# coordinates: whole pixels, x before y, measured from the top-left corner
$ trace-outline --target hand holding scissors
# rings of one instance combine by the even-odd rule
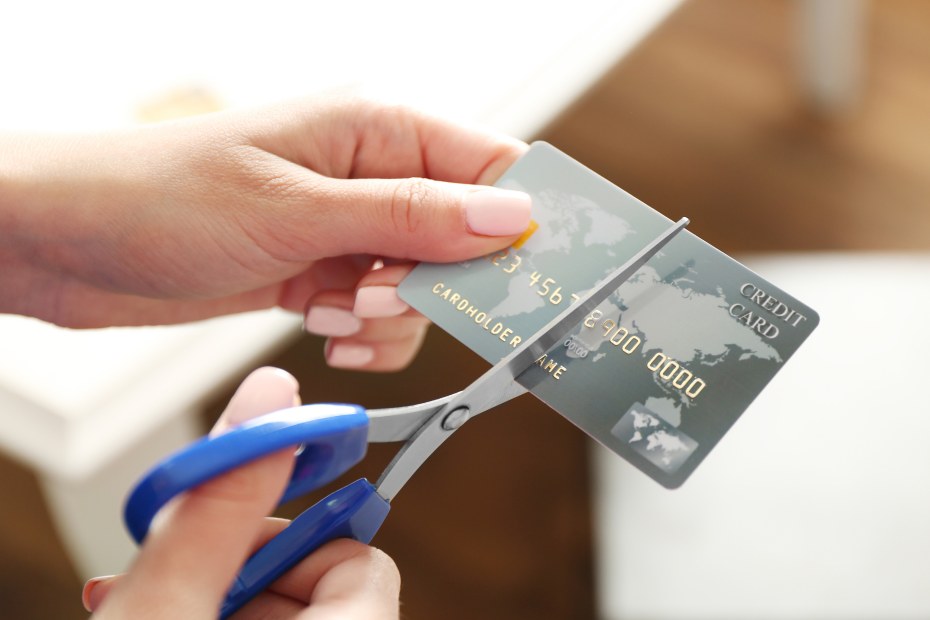
[[[363,458],[368,442],[407,441],[374,486],[364,478],[338,490],[305,511],[248,560],[233,583],[221,611],[221,618],[231,614],[314,550],[334,538],[351,538],[368,544],[386,518],[392,500],[407,481],[441,443],[469,419],[526,392],[516,379],[639,269],[689,222],[684,217],[653,241],[461,392],[420,405],[367,411],[359,405],[316,404],[283,409],[245,423],[225,433],[199,440],[155,467],[137,485],[126,503],[125,520],[132,536],[141,543],[159,509],[174,496],[252,460],[294,446],[299,446],[292,477],[280,501],[288,501],[333,480]]]
[[[214,620],[232,581],[249,556],[288,525],[290,520],[266,517],[279,500],[294,466],[293,448],[257,460],[219,476],[176,498],[157,518],[128,573],[91,579],[84,587],[82,597],[85,609],[94,613],[94,620],[146,618],[150,620]],[[234,615],[237,619],[266,618],[317,620],[327,616],[350,620],[398,620],[400,575],[392,559],[378,549],[350,539],[338,539],[309,555]],[[210,433],[216,435],[256,417],[300,403],[298,381],[284,370],[265,366],[250,373],[239,386]]]

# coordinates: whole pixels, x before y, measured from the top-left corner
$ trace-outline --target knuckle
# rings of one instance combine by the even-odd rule
[[[409,178],[404,180],[397,184],[391,196],[390,205],[390,220],[393,227],[396,232],[409,235],[415,234],[422,225],[424,214],[435,192],[432,186],[427,180],[420,178]]]
[[[286,478],[286,473],[293,456],[285,451],[260,459],[229,471],[217,478],[206,482],[190,490],[188,495],[211,503],[230,506],[237,505],[250,505],[258,501],[263,501],[266,497],[273,498],[279,485],[282,489]]]
[[[233,504],[243,504],[248,502],[260,488],[259,477],[247,467],[230,471],[220,479],[214,480],[201,485],[188,492],[190,496],[211,502]]]
[[[399,129],[409,129],[412,122],[423,114],[420,111],[407,104],[393,102],[389,103],[381,102],[373,99],[367,98],[358,100],[362,107],[369,115],[369,119],[381,127]]]

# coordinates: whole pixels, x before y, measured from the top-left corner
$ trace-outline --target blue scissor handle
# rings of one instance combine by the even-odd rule
[[[379,529],[390,509],[390,504],[378,494],[373,486],[365,479],[360,479],[331,494],[302,513],[284,530],[255,553],[248,561],[238,575],[227,595],[221,610],[220,618],[225,619],[317,548],[336,538],[351,538],[367,544]]]
[[[139,544],[143,541],[157,512],[176,495],[255,459],[292,446],[301,446],[290,481],[280,501],[285,502],[331,481],[360,461],[366,453],[369,419],[364,408],[356,405],[318,404],[300,406],[278,411],[253,419],[220,435],[202,438],[157,465],[139,481],[127,500],[124,517],[129,532]],[[238,576],[223,607],[222,617],[226,617],[316,548],[334,538],[350,537],[368,544],[389,512],[389,505],[366,480],[361,479],[335,492],[303,513],[288,527],[253,555]]]

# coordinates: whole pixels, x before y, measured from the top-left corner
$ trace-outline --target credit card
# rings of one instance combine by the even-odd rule
[[[610,449],[668,488],[680,486],[819,323],[819,317],[811,308],[686,230],[678,234],[652,259],[518,379],[533,394]],[[496,186],[527,192],[533,199],[533,225],[511,248],[488,256],[453,264],[419,264],[401,284],[398,292],[405,301],[492,364],[499,361],[610,272],[625,262],[669,226],[672,221],[548,144],[539,141],[500,178]]]

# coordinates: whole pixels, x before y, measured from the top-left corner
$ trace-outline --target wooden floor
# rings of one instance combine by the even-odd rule
[[[810,113],[796,79],[796,3],[785,0],[693,0],[542,136],[670,217],[690,216],[692,230],[727,252],[785,250],[930,249],[930,4],[919,0],[884,0],[872,4],[866,89],[858,106],[845,117],[826,119]],[[404,617],[411,619],[590,618],[594,613],[585,438],[557,415],[526,398],[463,429],[405,488],[377,542],[397,559],[404,577]],[[51,527],[32,474],[12,462],[1,461],[0,482],[6,499],[0,504],[0,618],[84,618],[79,601],[80,588]],[[293,371],[313,398],[360,401],[373,406],[404,403],[449,392],[477,374],[485,365],[435,329],[420,360],[402,377],[365,377],[326,369],[320,361],[319,341],[309,337],[272,362]],[[360,468],[373,476],[389,457],[389,449],[378,448]],[[433,368],[450,368],[439,378]]]
[[[827,119],[811,113],[798,82],[796,1],[694,0],[602,82],[590,95],[547,133],[546,138],[673,219],[685,214],[692,219],[691,230],[727,252],[759,250],[926,248],[930,246],[930,2],[881,0],[870,14],[868,72],[860,105],[843,117]]]

